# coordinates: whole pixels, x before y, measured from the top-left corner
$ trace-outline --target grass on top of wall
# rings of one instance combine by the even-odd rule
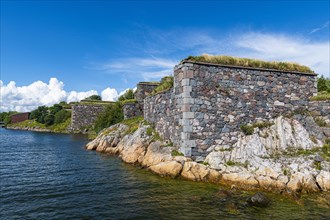
[[[198,56],[190,56],[182,61],[185,61],[200,62],[217,64],[228,65],[245,67],[258,68],[272,69],[284,71],[289,71],[300,72],[304,73],[315,74],[313,70],[306,66],[295,63],[290,62],[264,61],[255,59],[245,58],[241,58],[228,56],[214,55],[202,54],[204,55]]]
[[[317,95],[310,98],[311,101],[325,101],[330,100],[330,92],[324,91],[320,92],[319,91]]]
[[[160,82],[159,86],[158,86],[152,91],[150,95],[152,95],[160,93],[165,91],[168,90],[173,87],[174,83],[174,77],[172,76],[166,76],[162,78]]]

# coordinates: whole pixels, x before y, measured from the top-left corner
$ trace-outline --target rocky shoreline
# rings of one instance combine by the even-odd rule
[[[182,156],[169,141],[160,140],[151,126],[141,122],[137,130],[130,132],[130,127],[124,124],[117,124],[101,131],[97,138],[85,145],[87,150],[95,150],[99,152],[118,155],[124,162],[140,166],[162,176],[169,176],[173,178],[181,177],[189,180],[211,182],[217,184],[227,185],[233,188],[238,188],[252,190],[256,189],[282,193],[306,193],[324,191],[330,191],[330,161],[323,153],[325,149],[322,141],[323,133],[316,137],[309,134],[305,127],[312,126],[304,124],[308,117],[299,116],[291,118],[277,117],[270,126],[265,128],[255,128],[252,135],[237,134],[238,142],[230,148],[214,147],[204,161],[194,161],[190,158]]]

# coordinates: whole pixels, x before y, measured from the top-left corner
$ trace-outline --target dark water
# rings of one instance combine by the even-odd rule
[[[14,131],[1,129],[1,157],[0,171],[1,175],[0,214],[0,219],[275,219],[330,219],[329,202],[328,204],[329,194],[317,194],[303,198],[297,202],[281,196],[268,194],[272,200],[271,206],[267,208],[256,208],[247,206],[245,201],[252,192],[236,191],[229,191],[216,185],[164,178],[159,177],[148,172],[123,163],[117,158],[83,150],[83,147],[87,141],[83,136],[50,134],[22,131]]]

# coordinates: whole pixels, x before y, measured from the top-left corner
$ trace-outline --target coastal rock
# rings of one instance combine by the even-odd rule
[[[148,143],[148,136],[146,135],[146,131],[147,127],[146,126],[142,127],[141,127],[131,135],[127,135],[120,141],[118,145],[118,149],[120,153],[120,156],[124,162],[129,163],[135,163],[139,162],[140,163],[142,162],[147,149]]]
[[[172,160],[171,151],[172,153],[173,147],[166,147],[162,146],[163,143],[159,141],[155,141],[157,142],[153,142],[148,146],[147,153],[146,153],[142,162],[142,166],[147,167],[149,167],[160,163],[163,162]]]
[[[316,181],[320,187],[323,191],[330,191],[330,171],[327,171],[321,170],[319,174],[317,175],[316,180]]]
[[[266,207],[269,206],[270,202],[271,202],[269,198],[264,195],[263,193],[259,192],[258,192],[252,196],[247,200],[248,204],[250,204],[252,206],[262,207]]]
[[[209,170],[205,165],[194,162],[186,162],[181,173],[181,176],[187,179],[189,179],[195,181],[205,181],[209,180],[207,178],[209,174]]]
[[[178,177],[182,169],[182,165],[179,163],[175,161],[168,161],[166,162],[162,162],[156,165],[150,166],[149,169],[155,173],[156,173],[163,176],[169,176],[173,178]]]

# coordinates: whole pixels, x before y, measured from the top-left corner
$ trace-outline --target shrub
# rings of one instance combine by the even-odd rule
[[[241,125],[240,128],[245,135],[252,135],[254,131],[254,127],[251,125]]]
[[[121,104],[117,102],[106,107],[106,108],[97,118],[94,124],[94,128],[97,133],[103,129],[117,123],[121,122],[124,118],[124,117]]]
[[[54,123],[57,124],[65,122],[67,119],[71,117],[71,112],[64,109],[63,109],[59,111],[55,114],[55,116]]]

